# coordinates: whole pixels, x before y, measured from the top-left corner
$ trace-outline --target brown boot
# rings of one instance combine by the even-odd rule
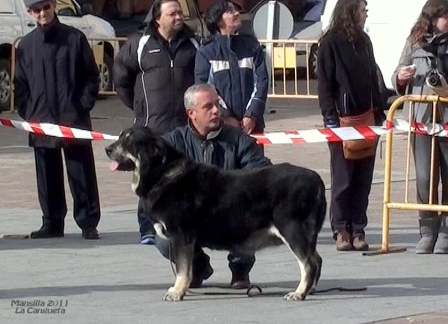
[[[364,235],[360,235],[353,238],[353,248],[358,251],[368,251],[369,249],[369,245],[366,243]]]
[[[338,233],[336,239],[336,247],[338,251],[349,251],[353,250],[353,246],[351,240],[351,236],[347,231],[343,230],[339,232]]]

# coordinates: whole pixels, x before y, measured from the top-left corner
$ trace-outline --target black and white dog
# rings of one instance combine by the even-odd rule
[[[111,170],[133,171],[132,189],[140,197],[145,198],[158,235],[169,237],[172,248],[172,257],[176,267],[176,278],[175,283],[164,296],[164,300],[175,301],[182,300],[192,280],[193,247],[196,242],[203,246],[213,249],[246,252],[252,253],[266,247],[285,243],[297,258],[301,274],[300,282],[296,290],[283,297],[288,300],[303,300],[317,284],[320,274],[322,260],[316,250],[317,238],[326,216],[326,203],[324,183],[317,173],[308,169],[287,164],[281,164],[251,171],[224,171],[216,167],[195,162],[173,148],[161,138],[156,136],[147,128],[135,126],[122,132],[118,140],[106,148],[107,154],[112,161]]]

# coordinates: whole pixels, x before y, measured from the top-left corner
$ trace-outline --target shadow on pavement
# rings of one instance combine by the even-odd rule
[[[393,277],[389,278],[355,278],[335,280],[320,280],[317,291],[333,288],[357,289],[368,288],[363,291],[339,291],[335,290],[307,296],[307,301],[319,301],[331,299],[371,298],[417,296],[446,296],[446,278],[423,277],[416,277],[400,278]],[[95,285],[77,286],[49,286],[30,288],[10,289],[0,290],[0,299],[36,298],[50,296],[68,296],[86,294],[94,292],[150,291],[161,290],[160,298],[163,296],[163,292],[170,287],[173,283],[155,283],[152,284]],[[247,297],[246,290],[236,290],[229,288],[228,283],[217,283],[215,284],[205,284],[203,288],[190,290],[187,292],[186,300],[221,297],[222,299]],[[297,288],[297,282],[293,281],[279,281],[281,282],[254,283],[264,290],[261,294],[257,294],[252,298],[263,297],[281,297]]]

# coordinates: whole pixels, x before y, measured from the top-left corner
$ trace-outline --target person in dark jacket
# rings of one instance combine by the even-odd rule
[[[329,28],[322,38],[319,49],[318,66],[318,90],[319,102],[324,121],[325,127],[340,127],[339,117],[354,116],[365,113],[371,109],[375,110],[375,119],[380,124],[384,119],[383,106],[380,95],[377,68],[370,39],[363,30],[367,15],[366,0],[338,0],[334,9],[332,20]],[[336,246],[338,251],[357,250],[367,250],[369,247],[365,240],[365,228],[367,224],[367,216],[368,198],[371,188],[375,159],[375,155],[357,160],[349,160],[344,157],[342,142],[329,144],[331,162],[331,195],[330,218]]]
[[[95,105],[99,88],[99,74],[93,53],[84,34],[75,28],[60,23],[55,13],[56,1],[24,0],[30,14],[37,22],[37,28],[23,37],[18,46],[14,83],[16,100],[19,115],[25,120],[31,122],[43,122],[84,129],[91,130],[90,112]],[[65,139],[29,133],[29,145],[34,148],[39,202],[43,212],[43,224],[40,230],[31,233],[31,238],[63,237],[64,233],[64,221],[67,211],[66,200],[64,192],[64,181],[61,148],[64,154],[70,188],[74,201],[74,217],[77,224],[82,230],[82,236],[86,239],[98,239],[99,235],[96,228],[100,218],[100,205],[92,145],[90,141]]]
[[[196,84],[187,90],[184,98],[186,110],[189,118],[189,125],[177,128],[162,137],[178,150],[198,162],[212,164],[227,170],[234,169],[253,169],[271,165],[270,161],[265,157],[261,148],[254,139],[245,133],[242,129],[222,124],[217,93],[213,86],[208,84]],[[255,261],[255,256],[230,253],[228,257],[229,267],[232,273],[231,286],[236,289],[241,288],[248,288],[250,284],[249,273]],[[193,266],[193,280],[190,287],[199,287],[205,279],[209,278],[213,272],[209,262],[210,258],[204,252],[200,246],[195,246],[195,252]],[[169,258],[169,242],[156,235],[156,245],[164,256]]]
[[[211,34],[210,39],[204,40],[196,55],[195,83],[209,83],[215,86],[222,100],[221,104],[224,108],[222,113],[225,123],[243,128],[247,133],[253,132],[258,133],[264,131],[264,114],[268,90],[268,75],[265,60],[265,55],[260,44],[255,37],[236,33],[241,26],[237,2],[220,0],[209,9],[205,16],[206,25]]]
[[[182,10],[177,0],[156,0],[150,10],[145,20],[146,26],[143,31],[132,36],[119,51],[114,64],[113,75],[117,93],[124,104],[133,109],[135,116],[135,124],[150,128],[154,133],[161,135],[177,127],[187,124],[187,118],[183,104],[183,95],[186,89],[194,83],[194,65],[197,43],[191,30],[184,24]],[[139,200],[138,211],[138,216],[142,244],[154,244],[154,230],[150,221],[144,210],[144,203]]]

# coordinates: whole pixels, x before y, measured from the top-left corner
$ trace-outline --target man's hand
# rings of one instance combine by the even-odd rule
[[[225,125],[227,125],[240,128],[241,126],[240,122],[237,119],[233,117],[223,117],[222,119]]]
[[[244,117],[241,124],[242,129],[248,134],[250,134],[255,127],[256,123],[256,121],[255,117]]]

